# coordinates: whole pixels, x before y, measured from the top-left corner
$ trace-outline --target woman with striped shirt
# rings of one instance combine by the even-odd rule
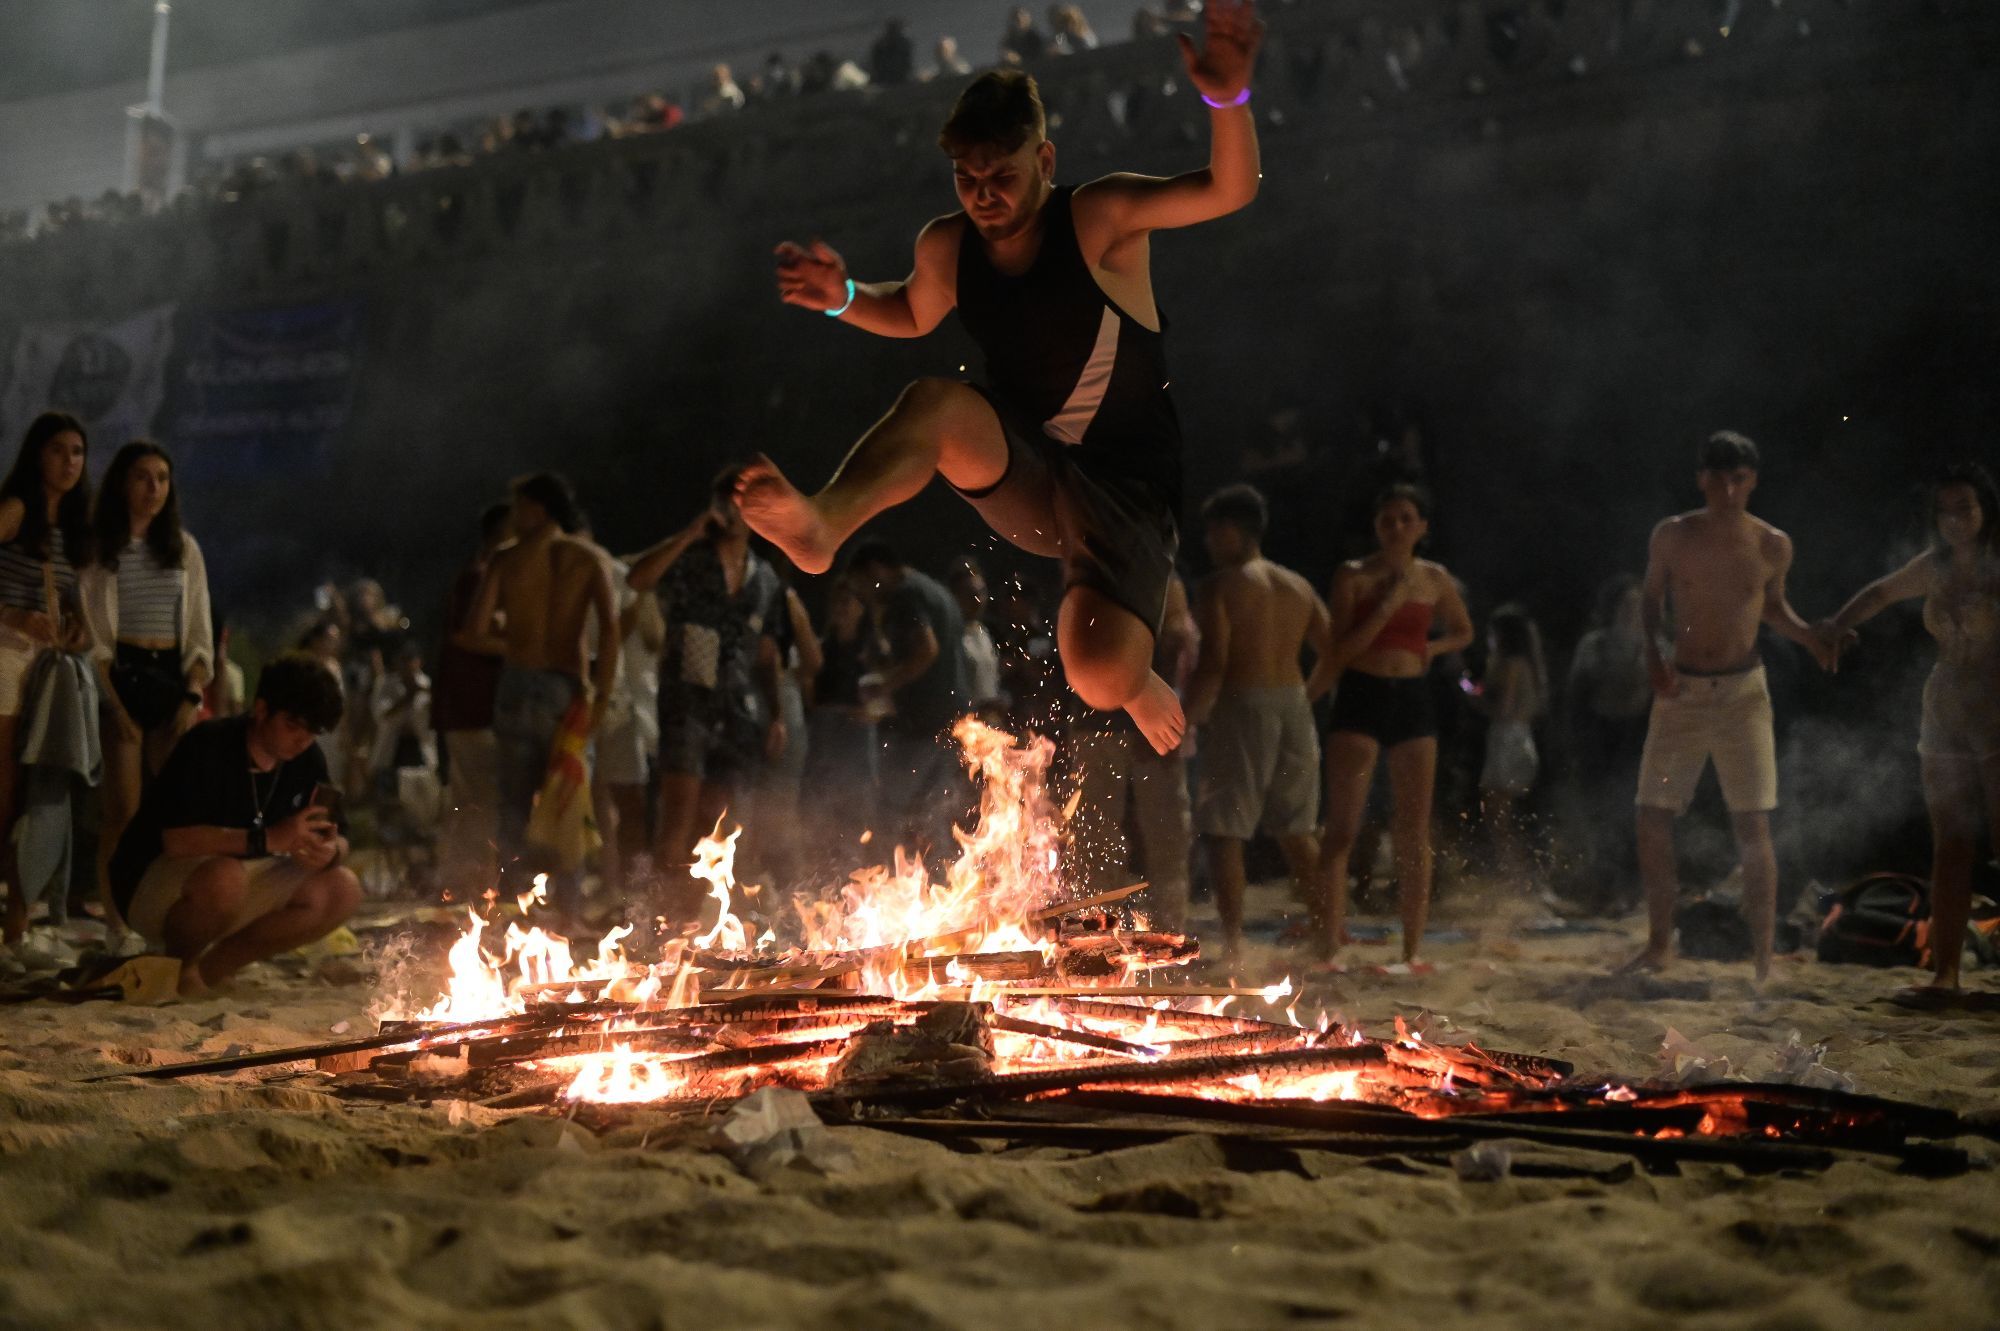
[[[38,658],[48,650],[82,651],[89,649],[89,632],[79,605],[77,569],[90,564],[93,542],[89,519],[90,489],[86,474],[87,439],[82,423],[66,413],[45,412],[30,423],[12,468],[0,485],[0,876],[8,885],[3,937],[10,946],[19,942],[27,926],[27,902],[19,887],[13,832],[18,809],[19,777],[17,738],[27,682]]]
[[[82,593],[102,689],[102,744],[105,762],[99,864],[100,886],[105,882],[105,864],[137,807],[146,781],[160,770],[175,743],[196,719],[204,687],[213,676],[215,658],[208,582],[200,547],[182,529],[171,457],[156,443],[139,439],[121,447],[105,474],[93,521],[99,562],[81,576]]]

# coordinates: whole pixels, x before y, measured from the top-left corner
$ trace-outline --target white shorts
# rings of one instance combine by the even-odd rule
[[[1778,783],[1770,697],[1762,664],[1748,671],[1724,676],[1680,676],[1677,695],[1654,700],[1642,758],[1635,804],[1684,814],[1691,802],[1704,767],[1713,760],[1726,805],[1732,813],[1767,812],[1778,807]]]
[[[136,888],[126,913],[126,926],[152,944],[163,943],[166,916],[182,896],[191,874],[214,859],[235,857],[198,856],[190,857],[160,856],[149,865]],[[257,919],[284,906],[314,872],[283,855],[240,860],[246,876],[246,891],[243,903],[222,936],[232,935]]]

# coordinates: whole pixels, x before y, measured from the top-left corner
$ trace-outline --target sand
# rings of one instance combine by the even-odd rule
[[[339,1022],[364,1031],[371,989],[287,979],[261,968],[233,996],[169,1008],[10,1008],[0,1069],[0,1327],[486,1327],[1197,1328],[1446,1325],[1547,1327],[1968,1328],[2000,1326],[2000,1145],[1968,1138],[1978,1169],[1944,1181],[1900,1176],[1885,1164],[1842,1162],[1826,1173],[1748,1177],[1732,1166],[1691,1166],[1663,1177],[1594,1155],[1572,1176],[1463,1181],[1444,1164],[1300,1152],[1287,1168],[1238,1173],[1205,1136],[1092,1155],[1044,1148],[966,1153],[865,1128],[834,1129],[849,1158],[831,1174],[793,1169],[754,1181],[716,1152],[640,1125],[600,1135],[548,1118],[336,1101],[305,1080],[264,1086],[254,1073],[173,1083],[82,1082],[117,1066],[335,1038]],[[1784,961],[1759,993],[1744,968],[1688,963],[1681,974],[1710,982],[1708,1001],[1638,999],[1590,992],[1589,981],[1633,944],[1624,932],[1540,939],[1490,935],[1435,947],[1432,975],[1347,974],[1324,986],[1327,1006],[1372,1027],[1426,1014],[1433,1034],[1554,1055],[1614,1076],[1651,1074],[1668,1028],[1751,1075],[1767,1071],[1791,1032],[1828,1045],[1824,1061],[1870,1092],[1969,1110],[2000,1104],[2000,1017],[1909,1012],[1876,1000],[1917,975]],[[1394,960],[1385,945],[1355,949],[1356,964]]]

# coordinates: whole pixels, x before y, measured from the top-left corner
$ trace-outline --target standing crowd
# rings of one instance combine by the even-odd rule
[[[62,963],[72,868],[95,824],[97,904],[109,924],[190,963],[182,987],[200,992],[251,961],[319,937],[349,916],[362,894],[349,857],[342,785],[375,808],[378,839],[394,844],[396,810],[432,780],[436,887],[459,901],[548,874],[553,906],[579,927],[645,913],[678,928],[698,919],[697,843],[725,819],[745,823],[755,870],[779,882],[836,881],[874,837],[937,863],[974,797],[948,735],[962,714],[1057,736],[1063,776],[1077,790],[1073,862],[1080,887],[1146,881],[1145,910],[1161,928],[1186,928],[1192,881],[1210,884],[1227,958],[1241,946],[1252,841],[1272,839],[1301,908],[1289,936],[1326,961],[1346,942],[1350,885],[1371,877],[1375,827],[1388,833],[1406,961],[1417,961],[1432,894],[1441,710],[1460,702],[1486,719],[1476,799],[1492,869],[1527,890],[1537,861],[1523,806],[1538,786],[1553,694],[1537,626],[1518,604],[1492,611],[1476,681],[1460,659],[1478,636],[1458,578],[1422,554],[1432,515],[1422,488],[1393,483],[1373,503],[1374,552],[1339,566],[1325,592],[1263,555],[1268,506],[1247,483],[1217,490],[1199,510],[1210,574],[1169,584],[1152,666],[1182,698],[1190,727],[1180,745],[1160,754],[1125,713],[1085,709],[1058,682],[1051,618],[1032,583],[1012,575],[996,591],[970,555],[934,578],[882,541],[861,541],[826,583],[817,624],[778,558],[759,551],[737,506],[740,468],[718,474],[693,522],[623,559],[594,542],[565,479],[534,473],[480,516],[474,553],[453,583],[433,679],[402,615],[373,583],[323,595],[297,649],[266,664],[248,700],[212,611],[201,545],[181,525],[171,457],[146,440],[119,449],[92,501],[82,423],[51,411],[34,421],[0,490],[0,844],[8,955],[25,965]],[[1789,538],[1747,512],[1760,470],[1756,445],[1727,431],[1705,441],[1695,462],[1702,505],[1656,528],[1644,577],[1611,584],[1566,673],[1571,802],[1558,819],[1583,879],[1617,880],[1621,840],[1605,810],[1626,790],[1650,932],[1639,966],[1671,962],[1677,882],[1673,828],[1712,765],[1741,854],[1744,912],[1760,974],[1772,953],[1778,775],[1758,631],[1767,625],[1831,670],[1867,621],[1895,602],[1920,598],[1940,655],[1924,695],[1919,746],[1934,835],[1932,947],[1938,984],[1955,987],[1980,833],[2000,821],[2000,492],[1977,465],[1955,466],[1933,485],[1935,544],[1816,624],[1788,603]]]

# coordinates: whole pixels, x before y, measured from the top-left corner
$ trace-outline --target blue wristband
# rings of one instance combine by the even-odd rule
[[[1233,100],[1218,100],[1210,98],[1204,93],[1200,95],[1203,102],[1212,109],[1232,109],[1247,104],[1251,97],[1251,89],[1246,85]]]
[[[849,277],[846,281],[846,299],[838,308],[830,309],[823,312],[828,318],[836,318],[845,313],[855,300],[856,286],[854,280]]]

